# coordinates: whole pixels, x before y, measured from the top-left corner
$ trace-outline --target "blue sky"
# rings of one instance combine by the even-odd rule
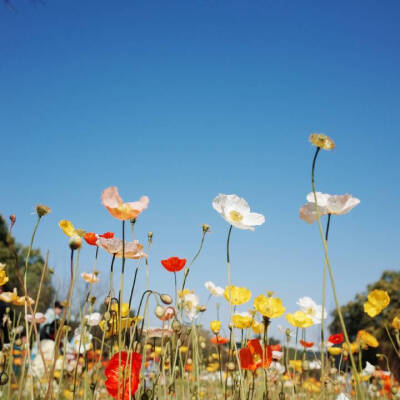
[[[235,193],[247,199],[253,210],[265,214],[267,223],[253,232],[234,230],[231,243],[232,282],[249,287],[255,295],[273,289],[290,311],[295,311],[297,298],[307,295],[321,301],[322,249],[316,225],[310,226],[298,219],[298,211],[310,189],[310,167],[314,149],[307,141],[310,132],[323,132],[336,139],[337,149],[320,155],[317,174],[317,189],[330,193],[350,193],[360,198],[362,203],[348,215],[333,219],[329,247],[342,303],[349,300],[369,283],[379,278],[383,269],[398,269],[399,171],[398,165],[399,113],[400,4],[396,1],[350,1],[327,2],[307,1],[120,1],[48,1],[44,4],[14,1],[17,12],[0,7],[0,93],[2,160],[0,212],[5,216],[14,213],[18,216],[14,232],[18,240],[27,244],[36,218],[32,213],[37,202],[52,206],[53,212],[42,221],[36,243],[44,252],[48,250],[60,286],[68,276],[68,242],[56,224],[63,218],[88,231],[120,231],[120,223],[112,218],[99,202],[102,189],[115,184],[125,200],[135,200],[146,193],[151,203],[136,225],[137,238],[145,242],[147,231],[154,231],[154,243],[149,257],[151,286],[162,291],[172,291],[173,279],[160,265],[160,259],[174,255],[191,258],[199,245],[202,222],[213,226],[202,253],[190,275],[189,284],[205,302],[207,294],[202,284],[209,279],[222,286],[226,283],[225,244],[228,226],[210,206],[217,193]],[[81,251],[80,271],[91,269],[94,250],[86,246]],[[102,254],[99,264],[102,279],[108,280],[109,257]],[[145,283],[141,272],[138,289],[143,290]],[[134,266],[128,262],[127,271],[132,273]],[[330,294],[329,309],[334,306]]]

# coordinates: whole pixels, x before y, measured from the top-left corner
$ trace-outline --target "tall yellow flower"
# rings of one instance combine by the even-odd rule
[[[8,282],[9,280],[9,279],[6,274],[5,267],[6,265],[2,263],[0,263],[0,286],[2,286]]]
[[[271,318],[277,318],[281,316],[285,312],[285,308],[282,304],[282,300],[278,298],[272,297],[268,297],[262,294],[254,299],[254,308],[261,314],[266,317]]]
[[[394,318],[392,322],[392,325],[394,329],[399,330],[400,330],[400,315],[395,317]]]
[[[324,134],[320,133],[314,133],[310,135],[309,140],[312,144],[322,149],[327,150],[331,150],[335,148],[335,142],[331,138]]]
[[[251,327],[253,322],[253,317],[248,313],[237,313],[233,315],[232,320],[234,326],[239,329],[246,329]]]
[[[361,346],[362,348],[367,349],[368,347],[372,347],[375,348],[379,346],[379,343],[375,336],[364,330],[360,330],[357,334],[357,341]]]
[[[336,356],[337,355],[341,354],[343,351],[343,349],[339,347],[329,347],[327,350],[329,354]]]
[[[313,325],[313,321],[307,314],[302,311],[296,311],[295,313],[291,314],[290,313],[286,314],[286,318],[289,323],[293,326],[299,328],[305,328],[310,327]]]
[[[248,289],[244,287],[230,286],[226,286],[224,293],[224,295],[225,299],[233,305],[240,305],[245,303],[249,301],[251,297],[251,291]]]
[[[66,235],[70,237],[77,236],[83,237],[85,233],[85,231],[81,229],[76,229],[72,223],[71,221],[65,220],[60,220],[59,222],[59,226]]]
[[[220,332],[221,326],[221,322],[219,320],[215,320],[210,322],[210,327],[211,331],[215,334],[217,334]]]
[[[379,314],[384,309],[388,306],[390,302],[390,298],[387,292],[383,290],[375,289],[368,295],[368,301],[364,305],[364,312],[368,314],[372,318]]]

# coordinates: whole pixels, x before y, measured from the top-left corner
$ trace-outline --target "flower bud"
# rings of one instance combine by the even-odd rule
[[[207,224],[203,224],[202,227],[203,232],[205,233],[209,231],[211,227],[209,227],[211,226]]]
[[[162,306],[158,305],[157,305],[155,309],[155,314],[159,319],[160,317],[160,319],[164,317],[165,311],[165,310]]]
[[[205,312],[207,309],[208,308],[204,305],[199,305],[198,308],[199,312]]]
[[[149,231],[147,235],[148,239],[148,242],[151,243],[152,243],[153,237],[153,232]]]
[[[80,248],[82,244],[81,236],[75,235],[71,237],[69,242],[69,246],[71,249],[72,250],[76,250]]]
[[[4,385],[7,384],[8,380],[8,376],[4,371],[0,373],[0,385]]]
[[[181,324],[178,320],[174,320],[172,323],[172,329],[177,333],[179,333],[181,330]]]
[[[171,296],[167,294],[161,294],[160,297],[161,301],[165,304],[168,305],[172,304],[173,300]]]
[[[47,206],[40,204],[39,203],[36,207],[36,210],[37,214],[39,217],[40,218],[50,213],[51,212],[51,208]]]
[[[9,217],[9,218],[11,222],[11,227],[15,224],[16,220],[16,216],[15,214],[11,214]]]

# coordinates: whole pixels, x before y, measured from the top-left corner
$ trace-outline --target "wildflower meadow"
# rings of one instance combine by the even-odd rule
[[[201,302],[198,294],[191,290],[191,272],[201,256],[212,227],[206,224],[198,228],[201,233],[199,248],[190,259],[168,254],[160,261],[150,259],[154,234],[149,230],[146,244],[135,239],[135,228],[141,223],[140,215],[151,209],[150,199],[146,195],[135,201],[124,201],[116,187],[108,187],[100,194],[104,211],[120,222],[121,232],[90,232],[90,227],[77,227],[75,221],[59,220],[59,240],[70,248],[68,293],[46,311],[39,306],[49,268],[46,260],[40,266],[34,294],[27,283],[31,253],[37,236],[51,209],[49,205],[37,204],[36,209],[37,219],[23,265],[19,264],[17,250],[11,238],[13,227],[19,222],[14,214],[9,217],[7,238],[12,257],[2,264],[0,274],[2,314],[0,398],[9,399],[254,399],[391,399],[400,397],[399,372],[395,358],[400,356],[400,312],[397,295],[394,306],[387,290],[377,288],[370,291],[361,309],[366,319],[377,322],[386,309],[391,309],[393,317],[388,325],[383,319],[385,341],[391,345],[382,349],[378,339],[369,329],[360,329],[350,335],[337,294],[335,269],[330,260],[328,240],[332,220],[346,217],[351,225],[351,212],[361,201],[351,194],[326,194],[318,191],[318,167],[336,146],[334,140],[322,133],[312,133],[308,138],[314,153],[310,153],[310,190],[306,197],[307,202],[299,207],[299,218],[308,224],[317,224],[319,233],[321,276],[321,293],[310,293],[298,300],[298,310],[291,312],[285,308],[285,298],[277,297],[273,292],[253,293],[247,288],[232,285],[230,272],[235,266],[231,256],[231,236],[235,230],[246,230],[250,236],[256,234],[257,227],[266,223],[265,215],[252,211],[246,200],[235,194],[217,194],[210,202],[210,213],[217,212],[226,222],[226,247],[221,249],[226,258],[226,281],[224,286],[218,286],[209,278],[204,285],[209,294],[208,302]],[[146,290],[140,289],[136,284],[137,274],[146,274],[147,268],[167,270],[174,285],[174,292],[160,292],[152,288],[152,282],[148,279]],[[329,333],[326,322],[328,315],[326,307],[328,285],[331,289],[336,307],[337,329]],[[282,341],[269,336],[270,323],[278,319],[285,319],[291,328],[282,329]],[[79,255],[94,250],[93,267],[78,275]],[[227,302],[229,312],[226,327],[211,306],[213,301]],[[100,251],[106,253],[109,261],[109,276],[100,276],[96,267]],[[80,280],[86,284],[83,299],[76,310],[71,306]],[[101,279],[110,283],[105,298],[96,298],[92,292]],[[124,294],[126,271],[133,266],[135,273],[127,298]],[[317,326],[321,334],[317,342],[307,340],[309,327]],[[208,327],[201,323],[201,318],[206,312],[214,315]],[[17,286],[5,291],[12,273],[16,276]],[[372,349],[375,353],[375,364],[365,360]],[[119,269],[120,285],[114,285],[113,274]],[[315,301],[321,294],[322,305]]]

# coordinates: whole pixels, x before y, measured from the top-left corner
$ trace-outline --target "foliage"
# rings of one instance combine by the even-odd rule
[[[3,289],[6,291],[11,290],[16,287],[20,296],[24,294],[17,276],[16,264],[22,276],[24,270],[25,262],[28,251],[28,247],[22,245],[16,242],[14,238],[8,233],[7,225],[3,217],[0,215],[0,263],[6,264],[6,270],[9,281]],[[45,262],[39,249],[32,249],[28,260],[27,277],[27,281],[28,295],[36,300],[40,281]],[[52,303],[54,295],[54,289],[51,283],[51,275],[48,270],[44,277],[42,285],[41,294],[38,305],[38,310],[42,311],[47,309]],[[15,253],[18,256],[16,261]]]

